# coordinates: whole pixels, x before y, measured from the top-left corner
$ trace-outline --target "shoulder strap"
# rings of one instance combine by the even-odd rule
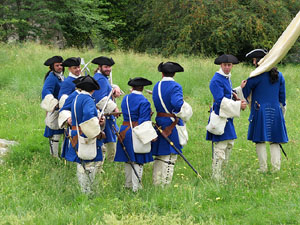
[[[75,116],[76,126],[78,138],[79,140],[79,131],[77,119],[76,109],[76,105],[77,99],[79,95],[80,94],[78,94],[75,99],[74,104],[74,110]]]
[[[166,112],[166,113],[170,113],[164,103],[161,95],[161,85],[162,81],[160,81],[158,85],[158,95],[162,106]],[[170,117],[170,118],[174,123],[175,119],[174,118]]]
[[[128,97],[130,96],[127,95],[126,101],[128,112],[130,125],[131,129],[133,128],[132,125],[131,117],[130,112],[128,101]]]

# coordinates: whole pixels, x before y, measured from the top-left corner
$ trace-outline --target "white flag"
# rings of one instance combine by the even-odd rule
[[[269,52],[264,58],[259,61],[259,66],[255,70],[250,73],[250,77],[253,77],[263,73],[266,72],[270,71],[276,64],[282,60],[293,45],[300,35],[300,11],[299,11],[295,18],[292,21],[277,41]]]

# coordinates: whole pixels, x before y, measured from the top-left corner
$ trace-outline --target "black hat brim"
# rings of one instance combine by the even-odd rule
[[[229,54],[224,54],[215,59],[214,63],[218,65],[219,65],[223,63],[228,63],[237,64],[239,63],[238,59],[234,56]]]
[[[111,58],[110,58],[103,56],[99,56],[101,57],[94,58],[92,61],[93,64],[102,65],[113,66],[115,63],[113,59]]]
[[[84,76],[81,76],[72,81],[75,85],[76,85],[81,82],[84,78]]]
[[[128,81],[128,85],[134,87],[145,86],[152,85],[152,82],[149,80],[145,78],[140,77],[136,77],[136,78],[131,79]]]
[[[50,58],[45,61],[44,64],[45,66],[49,66],[55,63],[61,63],[63,62],[63,58],[60,56],[54,56]]]
[[[263,49],[255,49],[246,54],[246,58],[263,58],[267,53],[268,52]]]
[[[79,66],[80,66],[81,58],[79,57],[73,57],[69,58],[64,61],[63,60],[62,66],[66,67]]]
[[[175,62],[167,62],[165,63],[161,62],[158,67],[158,71],[161,72],[165,73],[169,73],[184,72],[184,68],[179,64]]]
[[[89,92],[93,91],[94,90],[99,90],[100,88],[100,87],[97,81],[92,77],[88,75],[86,76],[84,76],[80,82],[76,84],[76,87],[86,91]]]

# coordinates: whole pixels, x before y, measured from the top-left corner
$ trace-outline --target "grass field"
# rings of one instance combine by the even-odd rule
[[[226,183],[218,184],[211,180],[211,142],[205,141],[208,112],[212,99],[208,86],[211,78],[219,66],[213,65],[213,59],[180,56],[167,59],[161,57],[124,52],[102,53],[92,50],[81,50],[73,49],[63,50],[35,44],[26,44],[22,45],[0,45],[0,138],[12,140],[19,142],[5,158],[5,164],[0,165],[0,224],[170,224],[300,224],[300,156],[299,152],[300,144],[299,89],[300,67],[296,65],[278,66],[286,79],[287,97],[287,105],[286,124],[290,142],[283,146],[289,157],[287,161],[282,154],[282,168],[280,172],[262,174],[257,171],[258,165],[254,144],[247,139],[249,109],[245,110],[239,119],[235,119],[235,126],[238,137],[231,155],[230,162],[226,170]],[[203,179],[198,179],[181,158],[177,161],[173,180],[170,186],[163,188],[152,186],[152,164],[146,164],[143,179],[143,190],[133,193],[123,188],[124,178],[123,163],[105,163],[104,167],[105,173],[98,176],[94,195],[89,197],[81,193],[77,183],[76,166],[50,157],[47,139],[43,137],[45,112],[40,108],[41,94],[44,76],[48,69],[43,64],[45,60],[54,55],[61,55],[65,58],[73,56],[83,57],[86,62],[95,57],[105,55],[113,57],[116,63],[113,67],[113,81],[118,84],[124,92],[129,93],[128,79],[137,76],[142,76],[152,80],[154,84],[161,79],[161,75],[157,70],[157,65],[162,61],[170,60],[179,62],[186,71],[176,75],[174,79],[182,85],[185,99],[193,106],[194,115],[187,125],[191,139],[184,149],[184,155],[199,172]],[[232,79],[234,86],[238,86],[242,80],[247,78],[252,69],[249,65],[239,64],[233,68]],[[89,65],[93,71],[97,66]],[[144,95],[151,101],[151,95]],[[122,103],[120,98],[117,103]]]

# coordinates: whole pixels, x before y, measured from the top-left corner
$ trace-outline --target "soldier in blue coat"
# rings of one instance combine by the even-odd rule
[[[251,110],[249,118],[248,140],[250,140],[256,143],[256,150],[260,165],[260,171],[265,172],[267,171],[267,163],[266,142],[270,142],[270,149],[271,163],[273,167],[273,171],[277,171],[280,170],[281,162],[280,146],[279,144],[288,142],[287,130],[286,129],[284,117],[286,105],[286,100],[285,81],[282,73],[277,71],[277,68],[272,68],[271,71],[263,73],[257,76],[249,78],[246,85],[243,89],[244,98],[248,98],[251,93]],[[260,59],[264,57],[267,52],[261,49],[255,49],[247,54],[246,57],[253,59],[253,63],[256,67]]]
[[[120,162],[125,162],[125,187],[130,188],[134,191],[137,191],[141,187],[135,174],[132,167],[133,166],[138,175],[140,180],[142,178],[143,170],[143,164],[153,161],[151,150],[151,141],[157,137],[157,134],[152,125],[151,118],[151,105],[149,101],[144,97],[142,92],[144,87],[153,83],[145,78],[139,77],[132,79],[131,78],[127,85],[132,86],[132,94],[127,95],[123,98],[121,106],[124,120],[120,130],[120,136],[117,145],[117,149],[115,159],[115,161]],[[138,138],[143,139],[148,139],[144,141],[148,144],[148,150],[146,153],[136,153],[138,147],[133,144],[132,128],[135,128],[135,133],[137,129],[142,129],[143,136],[138,136]],[[129,160],[123,148],[122,143],[123,143],[130,158]],[[147,148],[147,146],[142,145],[142,148]],[[130,165],[130,161],[131,161],[133,165]]]
[[[224,162],[228,162],[231,151],[233,147],[234,141],[237,138],[233,122],[233,117],[240,117],[240,110],[246,108],[247,104],[245,100],[237,100],[237,95],[233,92],[231,80],[231,70],[234,64],[238,64],[239,62],[237,58],[232,55],[224,54],[215,59],[215,64],[220,65],[220,69],[214,75],[210,82],[209,88],[213,96],[213,106],[211,110],[211,114],[208,127],[207,125],[207,133],[206,140],[213,141],[213,153],[212,174],[212,178],[217,180],[217,181],[223,178],[222,171],[222,166]],[[217,118],[221,118],[226,123],[223,123],[224,127],[222,127],[222,132],[217,133],[213,130],[208,129],[211,124],[215,123],[215,118],[211,117],[215,114]],[[215,125],[219,128],[222,124],[217,124]]]
[[[177,63],[173,62],[167,62],[165,63],[160,63],[157,70],[162,73],[162,80],[160,81],[154,86],[152,96],[157,114],[155,119],[158,126],[160,126],[169,138],[180,151],[182,150],[184,144],[186,144],[188,138],[186,130],[182,133],[186,135],[180,135],[180,130],[185,129],[185,122],[189,120],[192,115],[192,110],[188,103],[183,100],[182,86],[174,80],[175,73],[184,71],[183,67]],[[178,154],[165,139],[161,134],[158,134],[158,138],[156,142],[153,143],[152,154],[156,156],[153,168],[153,185],[162,185],[169,184],[172,180],[174,169],[174,167]]]
[[[60,56],[53,56],[45,61],[44,65],[49,66],[50,68],[45,77],[44,82],[42,93],[42,98],[41,107],[47,112],[45,121],[46,125],[44,136],[49,138],[50,150],[50,154],[55,157],[58,157],[59,142],[61,134],[63,133],[63,129],[59,129],[58,122],[58,96],[61,85],[64,79],[63,72],[63,68],[62,64],[63,58]]]
[[[109,80],[109,77],[112,70],[112,66],[115,64],[114,59],[103,56],[95,58],[91,62],[98,65],[96,72],[94,75],[94,79],[97,81],[101,88],[100,90],[96,90],[93,95],[95,99],[97,107],[102,111],[106,101],[107,103],[106,107],[104,110],[105,113],[119,112],[117,105],[113,99],[120,97],[120,88],[116,85],[112,85]],[[111,162],[113,161],[115,156],[116,150],[116,136],[112,128],[112,124],[117,128],[116,120],[115,116],[111,115],[106,117],[106,123],[104,131],[106,136],[104,140],[103,153],[104,162],[106,153],[107,155],[107,160]],[[113,93],[110,95],[111,91]]]
[[[66,150],[68,150],[65,154],[65,159],[69,161],[78,163],[77,166],[77,175],[79,183],[83,192],[88,193],[92,192],[91,188],[97,171],[97,162],[102,161],[102,154],[101,147],[103,142],[99,139],[98,134],[99,136],[101,130],[99,125],[102,125],[104,121],[98,119],[98,113],[96,107],[95,102],[92,95],[95,90],[99,90],[99,85],[93,78],[89,76],[85,76],[76,86],[78,88],[82,90],[75,98],[72,103],[71,111],[72,117],[72,129],[71,134],[72,142],[71,140],[72,145]],[[81,157],[81,153],[85,154],[85,149],[81,149],[78,143],[79,139],[77,130],[79,130],[79,136],[85,138],[86,143],[92,143],[96,141],[95,150],[95,155],[85,155],[85,158]]]
[[[69,73],[68,77],[64,80],[61,86],[58,97],[59,101],[59,108],[62,108],[63,105],[68,96],[75,90],[75,85],[73,82],[75,79],[81,76],[81,71],[80,64],[81,60],[80,57],[71,57],[62,62],[62,66],[67,67],[68,67]]]
[[[75,88],[75,91],[67,97],[62,108],[60,108],[59,112],[58,123],[60,128],[64,129],[64,139],[61,156],[63,158],[65,158],[65,155],[69,148],[71,144],[69,140],[69,136],[71,136],[71,131],[70,126],[72,126],[71,111],[71,109],[73,101],[80,92],[82,90],[78,88]],[[76,86],[84,77],[85,76],[80,76],[80,77],[72,81]]]

